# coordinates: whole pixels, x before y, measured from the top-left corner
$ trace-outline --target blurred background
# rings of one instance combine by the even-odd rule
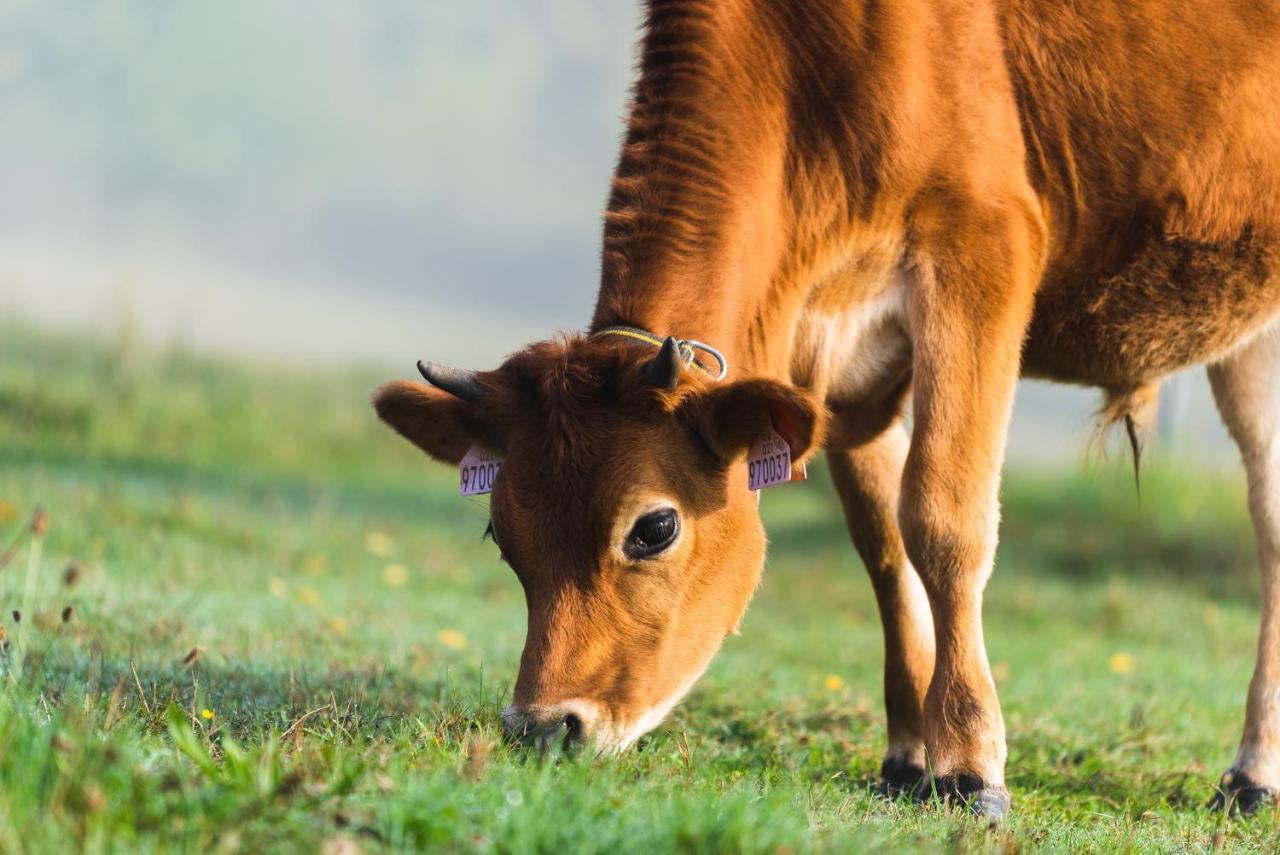
[[[638,3],[597,0],[333,3],[188,2],[9,0],[0,9],[0,311],[10,321],[106,336],[128,333],[163,348],[321,366],[362,364],[403,375],[420,355],[485,368],[529,340],[586,325],[597,285],[600,214],[621,128],[639,12]],[[1009,453],[1026,465],[1079,464],[1099,397],[1091,391],[1024,383]],[[1199,466],[1235,465],[1200,372],[1173,379],[1164,396],[1156,455]]]

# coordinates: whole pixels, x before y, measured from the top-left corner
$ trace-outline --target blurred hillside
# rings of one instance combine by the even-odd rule
[[[86,5],[69,0],[13,0],[0,6],[0,109],[8,131],[0,136],[0,230],[7,236],[3,256],[23,243],[110,264],[110,276],[137,278],[208,267],[224,277],[332,283],[335,287],[420,300],[434,306],[500,306],[500,315],[532,315],[547,325],[581,324],[594,283],[598,219],[619,133],[635,26],[632,4],[563,0],[544,6],[504,0],[469,3],[328,3],[322,8],[295,0],[262,5],[248,2],[155,4],[134,0]],[[73,285],[31,281],[36,274],[17,272],[44,291]],[[13,290],[14,270],[0,270]]]

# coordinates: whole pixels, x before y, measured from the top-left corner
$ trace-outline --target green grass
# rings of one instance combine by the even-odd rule
[[[847,539],[826,478],[768,492],[763,507],[773,543],[765,580],[746,621],[693,694],[642,747],[618,759],[540,764],[500,744],[498,721],[523,643],[524,605],[519,585],[482,536],[485,502],[456,498],[453,480],[376,423],[366,402],[377,377],[356,372],[289,372],[63,339],[0,326],[0,550],[17,536],[38,505],[49,513],[38,564],[28,541],[0,574],[0,599],[11,674],[21,648],[26,662],[0,689],[0,850],[275,850],[724,851],[895,850],[1201,851],[1215,847],[1274,850],[1280,843],[1280,815],[1230,823],[1202,808],[1235,749],[1254,650],[1257,606],[1253,549],[1240,480],[1153,468],[1139,504],[1124,466],[1052,475],[1012,472],[1006,480],[1003,543],[987,602],[987,636],[1007,719],[1014,814],[999,830],[937,807],[887,802],[871,794],[885,738],[880,696],[881,636],[871,591]],[[8,614],[22,604],[29,565],[36,589],[19,625]]]

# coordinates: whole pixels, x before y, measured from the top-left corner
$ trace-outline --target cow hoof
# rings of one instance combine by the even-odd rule
[[[880,772],[880,795],[890,798],[895,798],[904,793],[917,793],[926,777],[923,766],[904,756],[887,756],[882,764]]]
[[[1259,785],[1247,775],[1232,769],[1223,775],[1218,787],[1218,791],[1208,805],[1211,810],[1224,811],[1230,814],[1238,813],[1245,816],[1253,815],[1261,808],[1276,801],[1277,795],[1274,790]]]
[[[935,794],[949,807],[965,809],[994,823],[1003,819],[1010,809],[1011,801],[1008,791],[1001,787],[988,786],[977,775],[957,774],[939,777],[922,783],[922,797],[927,798]]]

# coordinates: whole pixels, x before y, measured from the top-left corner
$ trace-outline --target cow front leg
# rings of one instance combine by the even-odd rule
[[[1212,805],[1218,808],[1253,814],[1261,805],[1274,801],[1280,790],[1280,327],[1276,327],[1224,361],[1208,369],[1217,405],[1228,429],[1239,448],[1248,475],[1249,505],[1255,531],[1262,578],[1262,616],[1255,670],[1249,687],[1243,736],[1232,768],[1224,775]]]
[[[827,453],[831,474],[843,507],[850,536],[867,569],[878,604],[885,640],[884,697],[887,718],[888,748],[880,771],[882,792],[887,795],[917,790],[924,779],[925,767],[923,701],[933,671],[934,645],[932,618],[922,583],[908,560],[897,521],[900,487],[909,441],[901,423],[897,422],[873,439],[850,449],[829,448]]]
[[[932,779],[930,789],[950,803],[965,804],[977,812],[997,819],[1008,810],[1009,797],[1004,785],[1006,750],[1003,720],[985,650],[982,622],[982,593],[993,568],[998,526],[998,486],[1014,392],[1020,371],[1021,345],[1030,316],[1042,250],[1042,232],[1032,214],[1021,220],[988,210],[986,218],[948,222],[940,231],[950,243],[924,249],[910,306],[914,353],[914,431],[904,475],[900,520],[908,556],[922,578],[933,616],[936,649],[935,665],[924,706],[925,743]]]

